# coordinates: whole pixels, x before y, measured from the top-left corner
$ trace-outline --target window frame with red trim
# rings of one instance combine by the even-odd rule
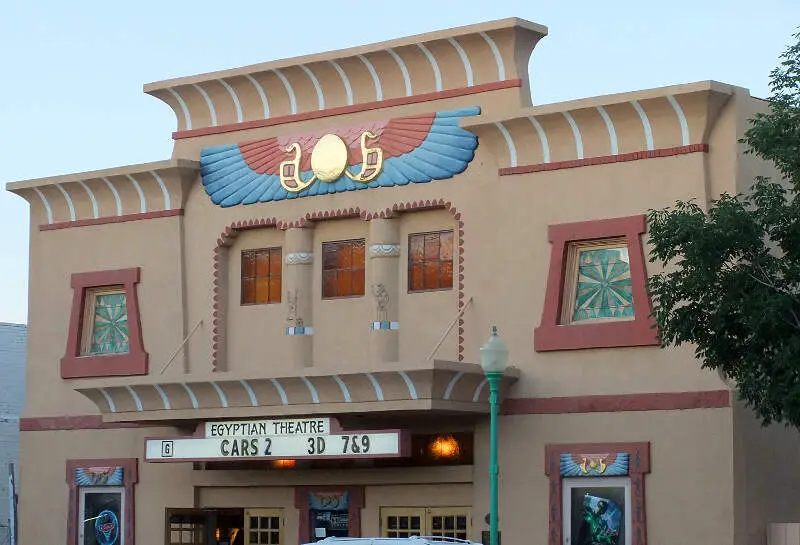
[[[71,281],[73,296],[65,354],[60,363],[62,378],[84,378],[118,376],[135,376],[148,374],[148,354],[144,350],[137,290],[141,275],[140,267],[135,268],[99,271],[72,274]],[[93,318],[86,315],[87,309],[88,297],[100,290],[106,290],[112,288],[117,289],[125,294],[128,335],[128,353],[84,354],[85,343],[84,337],[92,327],[83,327],[86,320]]]
[[[646,285],[647,276],[644,251],[640,235],[646,232],[646,219],[645,214],[625,217],[550,225],[548,229],[548,235],[551,246],[551,255],[544,303],[540,325],[534,330],[534,350],[538,352],[561,350],[659,345],[655,322],[651,315],[652,309]],[[569,249],[576,244],[595,243],[622,239],[628,252],[634,312],[633,319],[610,318],[580,321],[563,320],[566,293],[574,293],[574,286],[568,285],[575,277],[569,273],[574,266],[570,261],[571,255],[579,254]]]

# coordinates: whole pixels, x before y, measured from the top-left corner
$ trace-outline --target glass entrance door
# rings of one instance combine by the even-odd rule
[[[425,536],[446,537],[462,539],[468,539],[471,532],[471,510],[467,507],[426,508],[381,508],[381,537],[401,538],[421,535]]]

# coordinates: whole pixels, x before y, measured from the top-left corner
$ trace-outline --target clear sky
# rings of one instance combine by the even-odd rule
[[[0,14],[0,183],[125,165],[165,159],[171,155],[171,133],[176,127],[175,115],[163,102],[142,93],[143,83],[375,42],[419,33],[513,16],[547,25],[550,34],[535,48],[531,63],[533,98],[535,104],[711,79],[749,88],[754,96],[767,97],[768,74],[800,24],[800,0],[673,0],[666,2],[619,0],[399,0],[282,1],[276,0],[139,0],[123,2],[110,0],[3,0]],[[25,322],[27,318],[28,205],[22,198],[0,190],[0,226],[3,248],[0,259],[0,321]]]

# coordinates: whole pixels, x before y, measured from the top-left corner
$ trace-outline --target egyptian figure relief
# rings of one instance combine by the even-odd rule
[[[480,115],[480,108],[474,107],[367,123],[358,126],[303,134],[277,137],[243,143],[204,148],[201,153],[201,171],[204,188],[215,204],[225,207],[378,187],[422,183],[449,178],[464,171],[472,160],[478,144],[477,136],[461,128],[458,121],[463,117]]]

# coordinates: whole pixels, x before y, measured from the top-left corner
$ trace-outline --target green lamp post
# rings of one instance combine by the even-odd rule
[[[481,364],[489,385],[490,419],[490,460],[489,464],[490,482],[490,545],[499,545],[499,539],[498,526],[499,518],[498,479],[499,475],[498,454],[498,417],[499,409],[498,396],[500,384],[508,363],[508,350],[504,342],[499,338],[496,326],[492,326],[491,337],[480,349]]]

